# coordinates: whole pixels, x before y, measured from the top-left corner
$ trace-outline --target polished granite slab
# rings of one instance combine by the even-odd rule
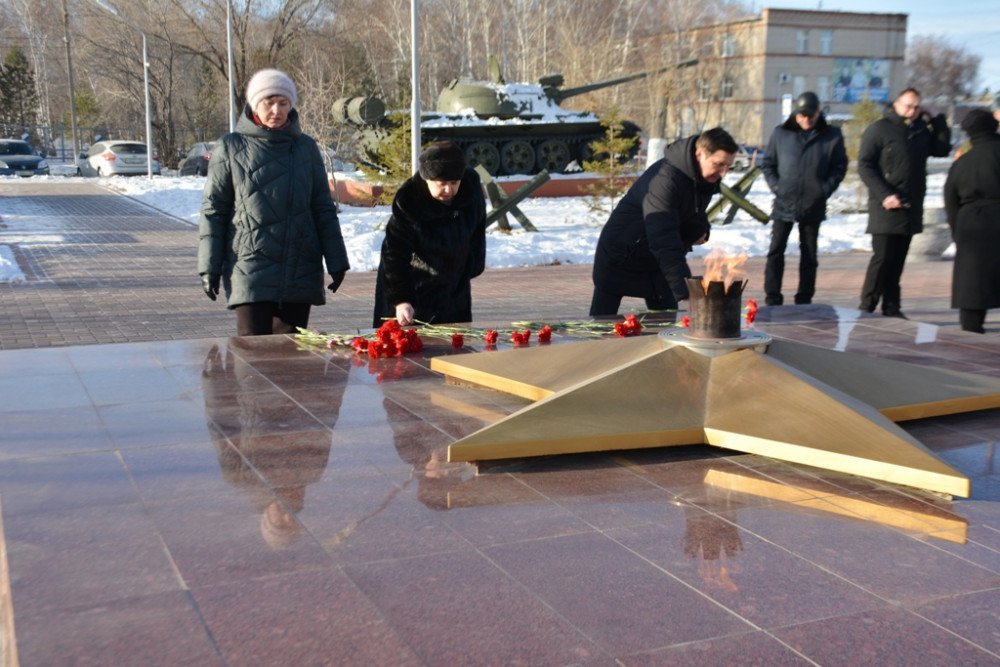
[[[1,647],[10,664],[362,664],[367,665],[584,664],[1000,664],[1000,476],[996,460],[1000,409],[903,423],[903,427],[972,481],[972,498],[958,499],[760,457],[697,446],[494,462],[480,467],[446,462],[448,444],[528,404],[498,392],[448,384],[427,368],[430,356],[478,351],[432,340],[420,357],[372,360],[341,351],[302,349],[291,338],[276,336],[0,351]],[[830,348],[1000,377],[1000,340],[823,306],[762,309],[756,327],[771,335]]]

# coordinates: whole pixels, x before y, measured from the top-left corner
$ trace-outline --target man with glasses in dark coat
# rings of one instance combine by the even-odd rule
[[[869,191],[867,233],[872,235],[873,254],[867,270],[860,298],[859,310],[872,313],[881,300],[882,315],[906,319],[901,309],[900,281],[912,236],[923,231],[923,202],[926,190],[926,166],[929,156],[946,157],[950,152],[951,134],[943,113],[933,117],[921,107],[921,94],[913,88],[907,88],[899,94],[882,118],[869,125],[862,136],[858,160],[858,173]]]
[[[820,109],[820,100],[814,92],[805,92],[797,98],[794,112],[772,133],[761,167],[769,187],[775,196],[772,209],[772,235],[765,268],[765,304],[779,306],[783,304],[782,284],[785,265],[785,251],[792,228],[798,223],[800,252],[798,289],[794,298],[796,304],[810,304],[814,295],[818,260],[817,255],[819,226],[826,216],[827,200],[839,186],[846,173],[848,162],[841,130],[828,124]]]
[[[649,310],[672,310],[690,297],[685,279],[692,276],[685,257],[693,246],[707,242],[710,231],[706,210],[713,195],[720,191],[720,182],[732,165],[738,146],[733,138],[720,126],[690,137],[680,139],[667,147],[662,158],[645,170],[615,207],[601,232],[595,254],[593,273],[594,290],[590,312],[591,317],[616,315],[624,296],[643,298]]]

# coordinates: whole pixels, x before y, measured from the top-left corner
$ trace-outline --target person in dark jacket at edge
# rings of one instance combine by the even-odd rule
[[[781,306],[784,301],[782,290],[786,246],[793,227],[798,224],[800,255],[798,289],[794,297],[795,304],[810,304],[814,295],[818,261],[817,252],[820,223],[826,218],[826,202],[839,186],[847,171],[848,161],[842,133],[839,129],[828,124],[820,109],[820,100],[814,92],[806,92],[797,97],[795,110],[771,135],[761,166],[762,173],[775,196],[772,209],[772,234],[766,262],[764,281],[766,305]]]
[[[228,308],[236,311],[238,336],[284,334],[307,327],[311,306],[325,304],[324,261],[331,280],[327,289],[336,293],[349,266],[335,205],[332,200],[323,159],[315,141],[301,131],[296,104],[298,95],[292,78],[277,69],[263,69],[252,75],[246,90],[247,103],[233,132],[223,136],[213,151],[208,170],[199,225],[198,271],[205,294],[214,302],[223,288]]]
[[[467,168],[464,151],[452,141],[431,142],[418,157],[418,172],[401,185],[393,200],[392,210],[382,245],[376,285],[373,326],[380,327],[386,319],[394,319],[402,326],[417,321],[436,324],[472,321],[471,280],[484,272],[486,260],[486,209],[480,179],[474,170]]]
[[[858,172],[869,193],[868,205],[869,215],[866,232],[872,235],[873,255],[868,266],[860,297],[859,310],[873,313],[881,300],[883,316],[902,318],[900,281],[912,236],[923,231],[923,204],[926,188],[926,164],[929,156],[946,157],[950,150],[951,134],[943,113],[933,117],[921,107],[921,96],[917,90],[908,87],[900,93],[881,118],[867,127],[862,136],[858,160]]]
[[[672,310],[689,297],[685,279],[692,275],[685,256],[694,246],[707,242],[710,232],[706,211],[712,196],[719,192],[719,183],[732,165],[738,146],[732,137],[720,126],[694,136],[678,140],[667,147],[663,158],[652,164],[634,183],[612,212],[600,235],[595,254],[593,273],[594,290],[590,312],[591,316],[616,315],[624,296],[643,298],[650,310]]]
[[[968,332],[985,333],[984,325],[987,309],[1000,307],[1000,173],[1000,138],[997,118],[984,110],[972,110],[960,124],[970,138],[971,146],[960,159],[953,162],[944,186],[944,205],[956,248],[953,274],[951,306],[958,309],[961,328]]]

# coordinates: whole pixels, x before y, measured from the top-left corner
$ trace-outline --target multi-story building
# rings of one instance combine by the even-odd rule
[[[688,42],[699,54],[700,62],[694,91],[684,103],[671,105],[667,121],[675,136],[683,136],[721,124],[739,141],[754,145],[765,145],[774,127],[782,122],[791,111],[793,99],[806,90],[817,92],[828,115],[835,120],[848,118],[853,104],[864,99],[887,103],[904,85],[904,58],[908,15],[777,9],[764,8],[758,18],[692,29]]]

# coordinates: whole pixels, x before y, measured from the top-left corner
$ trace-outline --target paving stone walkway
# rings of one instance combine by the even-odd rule
[[[195,274],[197,231],[193,226],[84,179],[53,180],[33,182],[0,180],[0,244],[9,246],[28,280],[17,284],[0,283],[0,349],[203,338],[233,335],[236,318],[220,304],[206,300]],[[592,288],[589,265],[566,265],[489,270],[474,282],[474,314],[479,321],[586,319]],[[908,263],[903,283],[904,309],[913,319],[944,326],[957,326],[957,313],[949,308],[950,261]],[[321,330],[347,332],[370,326],[375,272],[350,272],[341,289],[325,306],[314,309],[311,324]],[[866,252],[821,257],[816,301],[849,308],[854,308],[868,258]],[[748,296],[762,300],[763,257],[748,262]],[[993,311],[987,321],[988,332],[1000,331],[1000,313]],[[790,257],[785,279],[794,287],[797,258]],[[622,311],[643,308],[642,301],[626,299]]]

